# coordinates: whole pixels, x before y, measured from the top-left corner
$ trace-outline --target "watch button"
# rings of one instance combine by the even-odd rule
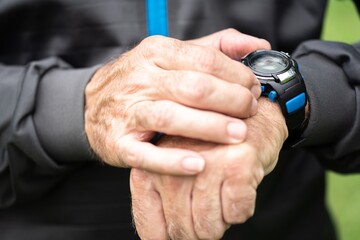
[[[261,91],[263,94],[265,90],[265,86],[261,85]]]
[[[287,111],[290,114],[296,111],[301,108],[305,105],[306,97],[305,93],[302,93],[289,100],[285,103]]]
[[[276,102],[275,101],[277,97],[277,92],[273,90],[269,92],[268,97],[272,102]]]

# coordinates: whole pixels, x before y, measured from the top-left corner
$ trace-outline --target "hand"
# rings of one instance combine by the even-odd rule
[[[234,145],[226,145],[210,143],[176,137],[168,137],[161,140],[160,145],[164,147],[178,147],[197,150],[206,160],[206,166],[203,172],[195,176],[172,176],[153,173],[137,169],[131,169],[131,186],[133,215],[136,228],[142,239],[192,239],[220,239],[230,224],[242,223],[252,216],[255,208],[256,190],[264,175],[268,174],[275,167],[281,147],[287,136],[287,129],[284,118],[278,105],[262,97],[259,101],[259,112],[254,116],[245,120],[248,127],[248,137],[245,142]]]
[[[174,39],[162,37],[150,37],[142,41],[137,47],[102,67],[96,72],[86,88],[85,131],[92,149],[103,161],[111,165],[121,167],[135,167],[162,173],[181,174],[194,174],[202,170],[204,166],[204,161],[198,153],[189,150],[174,148],[160,148],[147,142],[154,136],[154,132],[163,132],[170,135],[177,135],[214,142],[225,143],[237,143],[243,141],[246,136],[246,126],[240,118],[245,118],[255,114],[257,107],[257,99],[260,94],[260,84],[250,70],[237,61],[230,58],[227,54],[231,55],[242,54],[246,51],[254,50],[260,47],[268,47],[265,41],[230,30],[209,36],[205,38],[186,42]],[[223,47],[223,41],[229,43],[233,42],[232,50]],[[224,53],[220,51],[225,49]]]

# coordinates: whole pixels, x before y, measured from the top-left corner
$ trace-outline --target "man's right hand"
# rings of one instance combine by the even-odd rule
[[[174,239],[189,239],[193,240],[200,239],[221,239],[224,233],[231,224],[243,223],[254,214],[257,188],[264,176],[272,171],[276,165],[279,153],[288,134],[287,126],[279,105],[264,97],[259,99],[259,109],[256,115],[245,120],[248,127],[248,135],[246,140],[239,144],[217,144],[167,135],[161,139],[158,144],[163,147],[179,147],[198,151],[206,160],[206,165],[204,171],[194,176],[173,176],[145,171],[133,168],[131,172],[130,183],[132,199],[132,209],[135,226],[141,239]]]
[[[111,62],[98,69],[86,88],[85,130],[91,147],[100,158],[110,165],[121,167],[136,167],[160,173],[181,174],[194,174],[203,170],[204,162],[201,156],[193,151],[173,148],[160,148],[148,142],[153,136],[155,132],[163,132],[169,135],[176,135],[219,143],[240,143],[246,136],[246,126],[240,118],[244,118],[254,115],[257,109],[257,99],[260,94],[260,86],[258,81],[248,68],[239,62],[232,59],[213,47],[202,46],[192,43],[164,37],[157,36],[144,39],[138,46]]]

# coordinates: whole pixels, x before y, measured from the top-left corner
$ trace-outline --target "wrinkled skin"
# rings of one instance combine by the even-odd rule
[[[218,144],[178,137],[164,137],[158,145],[165,147],[177,147],[196,150],[206,161],[205,170],[194,176],[173,176],[155,173],[134,168],[131,172],[131,187],[134,222],[139,235],[143,239],[216,239],[220,239],[231,224],[243,223],[254,214],[257,187],[265,175],[272,171],[276,164],[281,147],[288,134],[284,118],[277,104],[262,98],[259,101],[259,110],[256,115],[245,120],[248,127],[248,137],[243,143],[227,145],[223,144]]]
[[[271,48],[267,41],[240,33],[232,29],[228,29],[203,38],[187,41],[182,41],[170,38],[157,36],[146,38],[138,46],[98,69],[86,87],[85,132],[93,151],[107,164],[119,167],[133,167],[161,173],[191,175],[203,171],[205,162],[201,154],[189,149],[176,147],[168,148],[153,145],[148,142],[156,132],[163,132],[170,135],[176,135],[210,142],[235,144],[244,141],[248,129],[241,118],[246,118],[255,114],[257,110],[257,99],[260,95],[260,84],[251,71],[238,61],[245,54],[258,48]]]

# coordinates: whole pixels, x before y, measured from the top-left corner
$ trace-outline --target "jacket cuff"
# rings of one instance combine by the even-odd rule
[[[44,148],[49,155],[58,162],[80,162],[95,159],[95,157],[91,150],[84,131],[85,88],[98,66],[90,68],[82,69],[60,68],[54,68],[48,71],[42,76],[38,90],[37,97],[36,110],[34,115],[35,123],[37,130],[38,136]]]
[[[322,43],[319,41],[311,41],[300,46],[293,56],[300,65],[300,71],[304,77],[309,99],[310,109],[309,122],[302,136],[308,140],[304,142],[303,146],[316,146],[334,143],[344,135],[352,126],[356,104],[354,103],[355,93],[349,83],[346,75],[338,64],[321,52],[313,50],[319,48],[315,46]],[[342,129],[342,131],[336,130],[337,129]]]

